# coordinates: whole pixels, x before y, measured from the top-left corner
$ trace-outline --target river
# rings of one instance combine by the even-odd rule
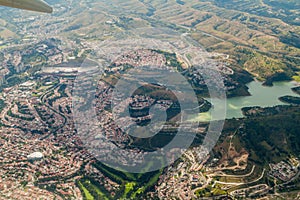
[[[248,96],[228,98],[225,102],[220,103],[220,105],[227,105],[226,112],[226,119],[239,118],[243,117],[242,113],[241,108],[246,107],[256,106],[265,107],[270,107],[278,105],[285,105],[285,103],[281,102],[278,98],[286,95],[299,96],[290,89],[294,87],[299,86],[299,83],[293,82],[278,82],[274,83],[274,86],[270,87],[261,85],[263,84],[257,81],[253,81],[247,85],[252,96]],[[200,113],[199,115],[191,117],[191,121],[207,121],[211,120],[211,116],[212,110],[205,113]],[[212,99],[206,99],[213,104],[221,101],[215,99],[211,100]],[[216,113],[217,106],[214,106],[215,111]],[[217,116],[214,120],[219,118]]]

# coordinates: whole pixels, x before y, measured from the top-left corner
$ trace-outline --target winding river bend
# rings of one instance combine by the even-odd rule
[[[293,82],[278,82],[274,83],[273,87],[263,86],[261,82],[253,81],[247,85],[252,96],[240,97],[235,97],[227,99],[226,103],[227,107],[226,119],[239,118],[243,117],[241,109],[244,107],[258,106],[263,107],[270,107],[278,105],[286,105],[285,103],[281,102],[278,98],[286,95],[299,96],[290,89],[294,87],[299,86],[299,83]],[[199,115],[195,116],[190,120],[194,121],[207,121],[211,120],[211,111],[204,113],[200,113]],[[206,100],[211,101],[210,98]],[[218,120],[217,118],[212,120]],[[215,100],[217,102],[219,101]]]

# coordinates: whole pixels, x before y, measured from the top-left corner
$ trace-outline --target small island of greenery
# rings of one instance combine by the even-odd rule
[[[296,87],[292,88],[292,91],[300,95],[300,86],[298,87]]]
[[[298,105],[300,105],[300,97],[296,97],[287,95],[286,96],[280,97],[279,100],[285,103],[293,104]]]

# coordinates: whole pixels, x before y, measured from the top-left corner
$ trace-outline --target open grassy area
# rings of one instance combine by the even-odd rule
[[[87,188],[91,188],[92,190],[96,192],[97,196],[95,199],[99,199],[99,198],[104,200],[108,200],[109,198],[105,196],[105,194],[95,185],[90,182],[91,181],[86,180],[84,183],[85,186],[86,184]]]
[[[129,182],[125,184],[125,190],[123,196],[124,200],[125,199],[128,193],[133,190],[136,184],[135,182]]]
[[[293,76],[293,79],[298,82],[300,82],[300,72],[297,73],[298,75]]]
[[[111,198],[108,193],[103,192],[100,187],[99,187],[93,183],[93,182],[86,178],[85,178],[78,181],[77,180],[77,185],[81,191],[84,199],[89,200],[96,200],[100,199],[103,200],[107,200],[111,199]]]
[[[83,185],[80,181],[78,183],[80,188],[83,192],[84,196],[86,200],[94,200],[94,198],[91,194]]]
[[[143,173],[138,173],[138,174],[119,171],[115,169],[109,167],[105,165],[100,163],[96,163],[95,166],[98,169],[104,174],[112,180],[116,182],[121,186],[119,191],[117,192],[117,196],[113,198],[128,199],[137,199],[143,196],[145,193],[147,191],[157,183],[158,179],[162,172],[162,170],[153,172]],[[151,163],[150,163],[148,167],[151,167]],[[106,194],[104,191],[101,192]],[[147,169],[144,170],[147,171]]]

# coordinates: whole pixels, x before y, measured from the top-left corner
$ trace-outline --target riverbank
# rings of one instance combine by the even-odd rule
[[[237,97],[227,98],[225,103],[226,107],[226,119],[239,118],[245,117],[244,116],[241,109],[245,107],[271,107],[279,105],[288,105],[288,103],[282,102],[278,98],[289,95],[294,96],[296,95],[292,89],[293,88],[297,87],[299,83],[293,81],[289,82],[274,82],[272,86],[264,86],[262,82],[257,81],[253,81],[246,85],[248,86],[251,96],[243,96]],[[212,109],[208,112],[200,113],[196,116],[192,116],[190,120],[193,121],[202,121],[219,120],[223,120],[220,118],[214,118],[211,116],[212,110],[217,108],[219,106],[214,105]],[[217,99],[213,99],[215,103],[221,105],[225,102]],[[210,102],[212,102],[212,99],[206,99]]]

